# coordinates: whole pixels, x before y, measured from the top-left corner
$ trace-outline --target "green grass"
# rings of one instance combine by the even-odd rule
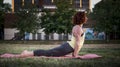
[[[85,47],[85,46],[81,49],[80,53],[78,54],[83,55],[83,54],[87,54],[87,53],[94,53],[103,56],[102,58],[98,58],[98,59],[81,60],[81,59],[52,59],[52,58],[38,58],[38,57],[34,57],[34,58],[0,58],[0,67],[120,67],[120,47],[117,48],[114,48],[114,47],[104,48],[104,47],[102,48],[102,47],[98,47],[96,45],[98,45],[97,43],[95,46],[96,46],[95,48],[94,47],[93,48],[89,48],[90,45],[88,47]],[[8,53],[19,53],[25,49],[27,49],[27,50],[35,50],[35,49],[50,49],[51,47],[54,47],[58,45],[35,45],[33,44],[33,45],[31,44],[31,45],[29,45],[27,44],[26,46],[25,44],[0,44],[0,54],[2,54],[8,52]],[[112,44],[113,46],[117,46],[118,45]],[[105,44],[99,44],[99,45],[105,45]]]
[[[5,44],[3,43],[12,44],[32,44],[30,43],[35,44],[43,44],[47,45],[52,44],[61,44],[61,42],[67,42],[64,40],[0,40],[0,44]],[[120,44],[120,40],[108,40],[110,41],[106,40],[85,40],[85,44]]]

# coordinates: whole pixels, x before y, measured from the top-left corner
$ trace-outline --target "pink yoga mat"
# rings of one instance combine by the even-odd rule
[[[77,57],[73,57],[70,55],[63,56],[59,57],[52,57],[40,56],[42,58],[49,58],[62,59],[70,58],[83,59],[90,59],[101,58],[102,56],[95,54],[84,54],[86,55],[82,55]]]
[[[96,54],[86,54],[84,55],[79,56],[75,57],[72,57],[72,55],[67,55],[59,57],[52,57],[42,56],[38,56],[38,58],[49,58],[62,59],[70,58],[83,59],[90,59],[99,58],[103,57]],[[2,58],[14,58],[14,54],[12,54],[6,53],[8,54],[4,54],[0,56]],[[32,58],[34,58],[33,55]],[[25,58],[25,57],[24,56],[24,58]]]

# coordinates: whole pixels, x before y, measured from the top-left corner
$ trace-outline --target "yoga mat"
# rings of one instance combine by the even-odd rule
[[[80,57],[80,55],[76,57],[74,57],[71,55],[67,55],[58,57],[54,57],[50,56],[51,57],[43,56],[37,56],[38,59],[39,58],[48,58],[61,59],[71,58],[72,60],[72,58],[77,59],[90,59],[101,58],[102,56],[95,54],[84,54],[86,55],[81,55]],[[7,54],[9,53],[5,54],[1,56],[0,57],[3,58],[14,58],[14,54]],[[36,56],[32,56],[32,58],[36,57]],[[27,58],[25,57],[24,57],[22,58]],[[16,56],[16,58],[17,58],[17,57]],[[29,56],[29,58],[30,58],[30,57]]]
[[[80,55],[76,57],[72,57],[71,55],[67,55],[58,57],[50,57],[42,56],[38,56],[41,58],[47,58],[60,59],[64,59],[69,58],[73,59],[71,58],[76,59],[92,59],[101,58],[102,56],[95,54],[84,54],[86,55],[81,55],[80,57]]]

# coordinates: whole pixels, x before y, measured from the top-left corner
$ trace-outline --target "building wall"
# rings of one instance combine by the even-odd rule
[[[30,5],[34,5],[39,8],[43,8],[42,7],[44,8],[45,5],[52,6],[50,5],[54,5],[54,0],[12,0],[12,12],[17,11],[15,10],[19,10],[23,7],[21,6],[25,6],[29,4]],[[71,0],[70,3],[73,4],[74,8],[79,9],[85,9],[83,10],[90,9],[91,10],[92,9],[91,6],[91,0]]]

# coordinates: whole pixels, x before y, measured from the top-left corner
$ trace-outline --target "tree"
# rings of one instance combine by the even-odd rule
[[[72,22],[71,24],[72,19],[71,21],[73,15],[75,11],[73,7],[72,9],[72,5],[69,0],[54,0],[54,4],[55,4],[57,8],[56,9],[54,12],[50,12],[52,11],[45,9],[47,10],[43,10],[43,11],[45,14],[41,17],[42,23],[41,24],[42,26],[40,27],[44,28],[44,32],[48,35],[51,33],[55,32],[61,34],[62,33],[67,34],[71,32],[72,26]],[[68,37],[67,38],[68,40]]]
[[[7,3],[3,3],[3,0],[0,0],[0,39],[4,39],[4,23],[5,19],[4,21],[5,16],[5,12],[6,13],[11,11],[10,6],[11,5]]]
[[[31,9],[30,7],[26,9],[24,7],[20,10],[15,12],[15,15],[17,18],[15,22],[14,27],[18,29],[16,30],[19,30],[18,36],[13,38],[13,39],[18,40],[24,39],[22,38],[25,36],[25,32],[29,33],[33,33],[37,32],[37,31],[40,27],[40,19],[38,15],[37,9],[32,6],[31,5]]]
[[[5,12],[6,13],[11,11],[10,6],[11,5],[7,3],[3,3],[3,0],[0,0],[0,29],[4,23]]]
[[[111,38],[111,35],[114,35],[115,40],[118,36],[118,39],[120,39],[120,34],[119,36],[120,32],[120,31],[118,31],[120,28],[120,18],[119,20],[120,16],[120,10],[119,5],[120,7],[120,1],[118,0],[103,0],[101,1],[95,5],[95,9],[94,7],[92,14],[91,12],[91,15],[94,21],[95,19],[96,21],[96,25],[94,26],[94,30],[100,31],[104,31],[106,33],[107,37],[108,40],[110,36]]]

